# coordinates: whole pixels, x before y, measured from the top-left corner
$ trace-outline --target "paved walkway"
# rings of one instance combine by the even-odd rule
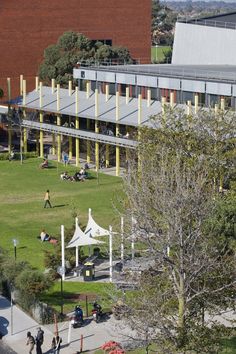
[[[91,318],[85,319],[84,325],[80,328],[71,328],[69,331],[69,321],[58,324],[59,335],[62,337],[62,346],[60,354],[75,354],[80,351],[81,343],[81,335],[83,335],[83,352],[92,353],[108,340],[115,340],[122,343],[127,341],[127,333],[131,333],[125,326],[122,321],[118,321],[112,317],[106,321],[97,324]],[[32,335],[36,335],[39,324],[15,305],[12,307],[12,318],[11,315],[11,303],[5,298],[0,295],[0,330],[4,336],[3,339],[3,346],[5,342],[8,345],[18,354],[27,354],[26,337],[27,331],[31,331]],[[40,326],[44,332],[44,343],[42,347],[44,354],[49,354],[54,330],[54,324]],[[70,345],[67,344],[70,337]],[[13,320],[11,323],[11,317]],[[12,353],[10,350],[9,354]]]

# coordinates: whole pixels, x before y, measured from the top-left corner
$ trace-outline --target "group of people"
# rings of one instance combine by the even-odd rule
[[[63,172],[60,176],[61,180],[68,180],[74,182],[82,181],[83,182],[88,178],[88,174],[86,170],[87,169],[81,168],[79,172],[74,172],[76,173],[72,176],[69,175],[67,171]]]
[[[34,337],[29,330],[27,333],[27,338],[26,345],[29,346],[29,354],[32,354],[35,346],[36,346],[36,354],[42,354],[42,347],[44,340],[44,331],[39,326],[37,333],[35,337]],[[55,335],[52,340],[51,349],[51,353],[58,354],[59,354],[62,340],[57,333]]]

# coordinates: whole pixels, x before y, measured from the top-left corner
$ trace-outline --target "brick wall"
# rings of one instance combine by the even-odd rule
[[[114,45],[120,45],[128,47],[133,57],[139,59],[144,63],[150,62],[150,50],[151,0],[0,0],[0,46],[1,50],[0,59],[0,85],[6,93],[6,77],[12,77],[12,95],[16,96],[19,92],[19,75],[22,73],[27,80],[27,90],[34,88],[34,78],[37,74],[38,67],[43,57],[43,51],[49,45],[55,43],[60,35],[67,31],[71,30],[83,33],[91,39],[112,39]]]

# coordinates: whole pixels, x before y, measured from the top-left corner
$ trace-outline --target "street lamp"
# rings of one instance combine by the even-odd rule
[[[16,246],[18,245],[19,241],[17,239],[13,239],[12,242],[13,242],[14,250],[14,256],[16,262]]]
[[[63,277],[65,273],[65,267],[59,266],[57,269],[57,273],[60,275],[61,279],[61,315],[63,315]]]

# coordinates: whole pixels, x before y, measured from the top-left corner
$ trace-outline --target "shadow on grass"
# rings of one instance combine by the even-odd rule
[[[52,169],[56,169],[57,167],[58,166],[51,165],[47,167],[43,167],[39,166],[40,169],[45,170]]]
[[[62,204],[58,205],[54,205],[53,208],[58,208],[67,206],[70,204]]]

